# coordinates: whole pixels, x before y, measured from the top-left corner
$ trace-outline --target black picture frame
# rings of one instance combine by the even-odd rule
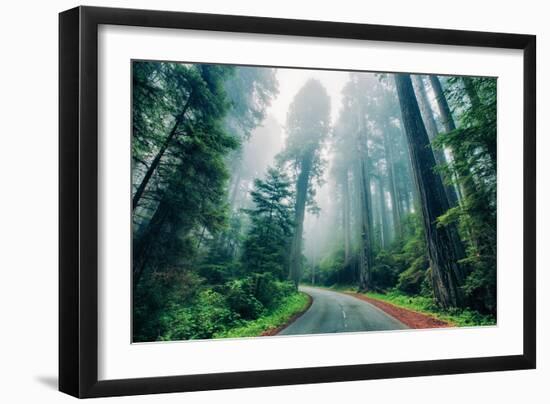
[[[536,152],[536,36],[527,35],[402,27],[302,20],[142,10],[87,7],[78,7],[59,14],[59,322],[59,387],[61,391],[80,398],[283,385],[495,371],[536,368]],[[98,126],[98,28],[99,24],[301,36],[447,45],[518,49],[524,51],[523,128],[524,153],[523,178],[524,182],[523,289],[523,355],[506,356],[288,369],[98,381],[98,375]]]

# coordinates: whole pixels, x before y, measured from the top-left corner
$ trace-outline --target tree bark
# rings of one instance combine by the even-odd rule
[[[237,170],[234,176],[231,189],[230,200],[230,206],[233,211],[236,211],[235,206],[235,204],[240,188],[242,172],[243,168],[242,169],[242,164],[238,164]]]
[[[437,128],[433,114],[422,77],[418,75],[413,75],[412,78],[417,90],[418,99],[422,115],[430,141],[431,145],[438,134]],[[458,205],[458,198],[454,186],[450,184],[446,184],[442,175],[441,175],[445,190],[450,206],[453,207]],[[434,148],[432,145],[434,156],[438,165],[444,165],[448,163],[444,152],[441,148]]]
[[[367,134],[364,119],[364,114],[360,109],[358,112],[358,132],[356,136],[357,158],[356,176],[358,180],[360,219],[360,237],[361,247],[360,251],[359,280],[359,291],[366,291],[370,289],[371,285],[371,272],[373,264],[372,242],[373,238],[372,230],[373,224],[372,204],[370,188],[370,175],[368,171],[369,154]]]
[[[359,165],[359,171],[361,210],[361,264],[359,275],[359,287],[360,291],[366,291],[370,289],[371,285],[371,272],[373,264],[372,243],[372,206],[370,190],[370,179],[367,171],[365,158],[361,158]]]
[[[297,289],[300,280],[302,265],[302,249],[303,225],[305,214],[305,210],[307,199],[307,195],[309,184],[309,179],[313,161],[313,152],[310,151],[306,153],[302,159],[300,166],[300,172],[298,176],[296,187],[295,218],[294,224],[295,224],[293,239],[291,245],[289,265],[289,277],[294,283]]]
[[[384,191],[383,181],[383,177],[377,176],[377,190],[379,210],[380,219],[381,239],[381,247],[385,249],[389,244],[389,230],[387,214],[387,210]]]
[[[454,131],[456,128],[447,100],[444,94],[439,80],[437,76],[431,75],[429,79],[435,94],[443,125],[446,132]],[[470,175],[461,175],[456,173],[457,176],[459,193],[463,194],[463,199],[476,194],[476,186]],[[468,231],[470,240],[474,247],[478,249],[479,243],[470,226],[468,226]]]
[[[351,249],[350,222],[350,201],[349,188],[348,169],[346,168],[342,176],[342,203],[343,217],[344,259],[344,265],[347,265],[350,259]]]
[[[402,208],[400,200],[399,202],[398,192],[396,184],[393,147],[391,136],[387,123],[384,127],[383,145],[388,169],[388,178],[390,185],[389,190],[391,198],[392,208],[392,215],[395,238],[402,238]]]
[[[452,224],[445,226],[437,226],[437,218],[446,212],[450,207],[444,191],[440,176],[433,172],[433,168],[436,164],[429,140],[415,96],[410,76],[405,74],[396,74],[395,79],[405,132],[407,137],[415,181],[420,201],[424,229],[432,276],[432,282],[435,296],[440,305],[445,308],[454,307],[462,307],[464,303],[464,298],[460,287],[464,279],[463,269],[459,263],[463,256],[456,248],[455,242],[458,238],[456,226]]]
[[[435,95],[436,102],[438,106],[440,113],[441,118],[441,122],[444,128],[445,132],[450,132],[456,129],[455,123],[453,117],[446,99],[440,82],[438,77],[434,75],[430,75],[429,77],[431,85]]]

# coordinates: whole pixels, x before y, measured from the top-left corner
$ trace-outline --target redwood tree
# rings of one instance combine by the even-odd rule
[[[446,308],[463,306],[464,302],[463,294],[460,287],[464,279],[464,271],[459,261],[463,258],[463,254],[456,246],[456,241],[458,237],[456,226],[452,223],[445,226],[437,226],[437,219],[449,210],[449,205],[440,176],[432,170],[436,164],[429,140],[415,95],[410,76],[406,74],[397,74],[395,79],[398,95],[415,181],[419,196],[429,260],[431,268],[432,282],[435,296],[440,305]]]
[[[310,79],[298,92],[289,108],[286,126],[288,134],[286,146],[279,158],[281,162],[289,164],[292,171],[295,175],[295,188],[296,192],[295,199],[294,234],[290,249],[289,272],[289,277],[297,287],[302,271],[302,249],[303,227],[307,202],[313,202],[313,179],[320,179],[322,167],[322,162],[320,154],[321,146],[329,131],[330,113],[330,100],[325,89],[319,81]]]

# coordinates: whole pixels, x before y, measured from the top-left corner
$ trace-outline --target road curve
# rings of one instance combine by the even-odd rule
[[[374,331],[404,329],[409,328],[396,319],[370,303],[366,302],[345,294],[318,288],[304,286],[299,289],[313,297],[313,304],[306,312],[290,325],[277,334],[280,335],[294,335],[347,332]]]

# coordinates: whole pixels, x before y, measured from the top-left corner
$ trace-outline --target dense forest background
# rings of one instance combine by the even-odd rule
[[[301,283],[424,299],[437,310],[483,319],[483,325],[496,322],[496,79],[480,77],[450,77],[427,75],[324,72],[321,78],[304,78],[303,70],[239,66],[134,61],[133,66],[132,208],[133,236],[133,337],[135,342],[257,335],[307,305],[307,299],[297,291]],[[288,103],[280,90],[290,81],[296,88]]]

